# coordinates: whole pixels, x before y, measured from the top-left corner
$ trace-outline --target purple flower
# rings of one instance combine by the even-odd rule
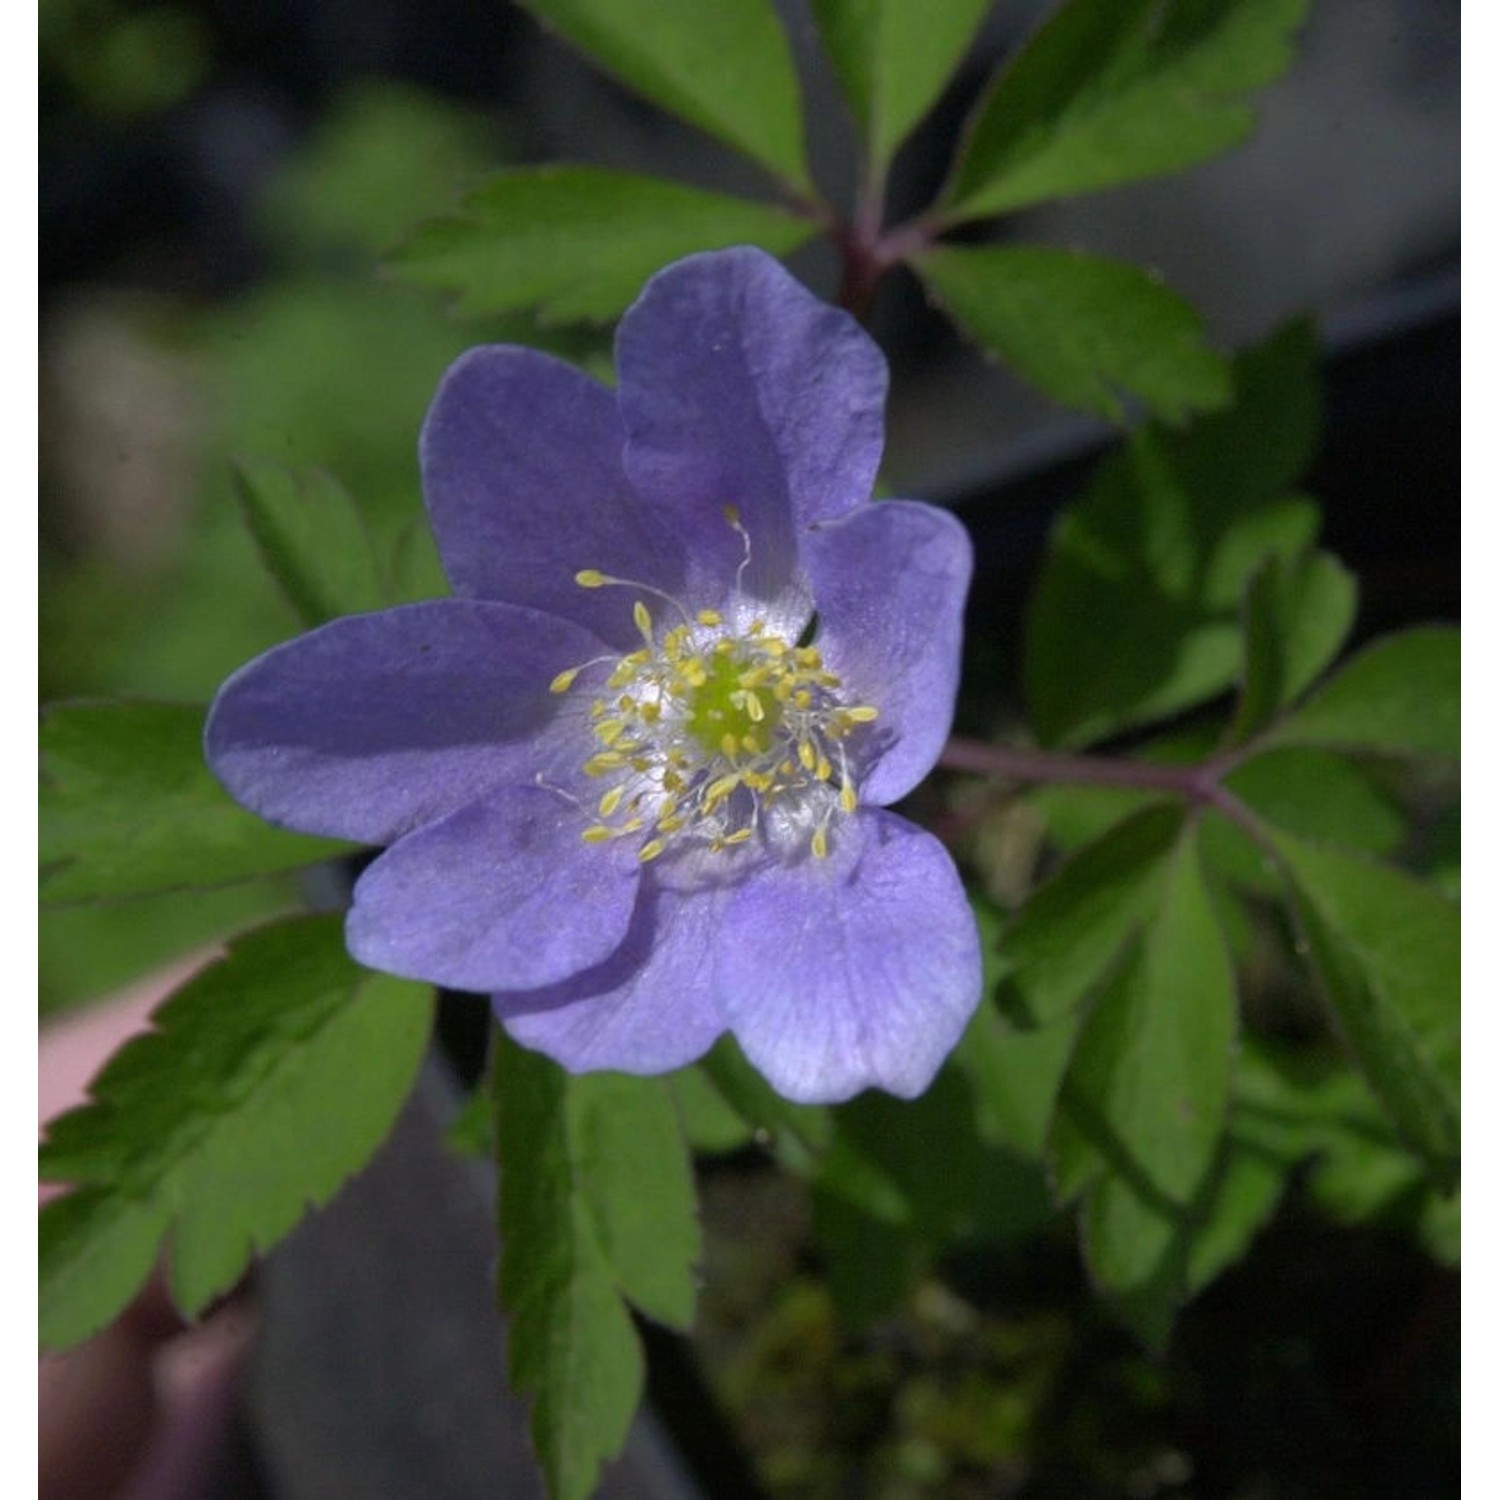
[[[472,349],[446,373],[423,429],[421,455],[427,506],[454,597],[339,620],[262,655],[223,685],[206,728],[208,761],[235,798],[276,824],[388,847],[358,880],[346,931],[351,952],[366,965],[457,989],[487,992],[511,1035],[574,1070],[667,1071],[695,1060],[726,1030],[783,1096],[831,1103],[872,1085],[909,1098],[922,1091],[957,1040],[981,993],[978,935],[953,863],[936,839],[885,809],[930,770],[949,731],[971,548],[953,517],[917,502],[867,503],[881,451],[886,369],[881,353],[848,316],[817,301],[770,256],[738,248],[684,259],[655,276],[619,325],[616,392],[542,353],[509,345]]]

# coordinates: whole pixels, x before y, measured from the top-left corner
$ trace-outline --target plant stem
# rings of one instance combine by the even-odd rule
[[[1239,754],[1220,756],[1193,765],[1170,765],[1105,756],[1072,754],[996,745],[959,736],[951,737],[938,760],[946,768],[1030,783],[1088,785],[1178,796],[1194,804],[1215,809],[1240,826],[1259,833],[1259,824],[1251,810],[1223,785],[1221,778],[1239,762]]]

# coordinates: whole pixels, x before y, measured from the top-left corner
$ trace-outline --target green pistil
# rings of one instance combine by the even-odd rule
[[[684,728],[709,756],[763,753],[781,721],[781,705],[771,694],[744,687],[743,680],[750,666],[736,650],[709,652],[703,662],[705,680],[692,688]]]

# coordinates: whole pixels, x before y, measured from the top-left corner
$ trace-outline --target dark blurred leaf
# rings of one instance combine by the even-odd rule
[[[44,713],[40,736],[42,774],[39,851],[42,865],[41,899],[51,902],[117,898],[229,884],[339,856],[349,845],[277,830],[234,804],[208,771],[202,752],[203,709],[194,706],[144,703],[81,703],[55,706]]]
[[[1028,615],[1023,680],[1037,735],[1047,744],[1082,745],[1190,708],[1228,689],[1242,670],[1241,600],[1247,580],[1268,555],[1293,556],[1307,549],[1317,531],[1317,509],[1285,492],[1310,456],[1317,423],[1315,345],[1305,325],[1292,325],[1261,347],[1239,356],[1235,366],[1236,402],[1230,410],[1198,420],[1180,434],[1149,427],[1102,465],[1081,502],[1063,516],[1053,535]]]
[[[261,930],[233,943],[228,957],[193,979],[154,1015],[154,1030],[128,1042],[90,1086],[93,1102],[54,1121],[41,1154],[42,1179],[75,1184],[75,1190],[45,1209],[40,1223],[42,1342],[50,1348],[75,1344],[108,1322],[138,1289],[170,1235],[170,1286],[176,1304],[191,1317],[234,1283],[253,1253],[266,1249],[294,1226],[309,1204],[325,1202],[382,1142],[412,1084],[430,1026],[431,999],[421,986],[360,970],[347,956],[339,917],[302,918]]]
[[[1232,391],[1226,361],[1204,343],[1202,321],[1194,310],[1160,281],[1126,263],[1071,251],[1024,246],[941,247],[922,254],[914,264],[964,331],[1059,402],[1121,422],[1127,417],[1126,398],[1137,398],[1150,413],[1177,423],[1194,411],[1224,406]]]
[[[700,1069],[694,1066],[681,1069],[670,1076],[670,1089],[676,1103],[685,1138],[693,1151],[708,1155],[733,1152],[754,1143],[755,1132],[738,1111],[732,1108]]]
[[[1390,867],[1273,831],[1274,842],[1290,878],[1292,904],[1309,959],[1339,1029],[1371,1087],[1408,1143],[1423,1157],[1441,1187],[1456,1182],[1459,1156],[1459,914],[1457,908],[1434,890]]]
[[[795,188],[810,187],[802,146],[800,90],[787,39],[768,0],[736,0],[731,4],[705,4],[700,0],[521,0],[524,5],[572,45],[657,104],[752,157]]]
[[[1107,974],[1130,939],[1154,914],[1163,876],[1182,826],[1181,808],[1157,805],[1140,811],[1073,856],[1020,909],[999,939],[998,960],[1002,982],[1015,991],[1031,1023],[1044,1027],[1072,1011]]]
[[[338,617],[380,609],[390,602],[369,533],[352,498],[330,475],[316,472],[299,476],[269,461],[240,459],[235,466],[235,486],[245,523],[256,543],[263,562],[284,593],[304,627],[315,627]]]
[[[1192,166],[1240,143],[1253,129],[1254,113],[1244,96],[1278,78],[1291,61],[1291,37],[1306,12],[1306,0],[1073,0],[1053,13],[999,77],[976,109],[946,201],[949,221],[1006,212],[1047,199],[1081,193]]]
[[[1347,750],[1394,754],[1457,757],[1460,751],[1460,636],[1456,629],[1432,626],[1380,638],[1351,659],[1324,687],[1273,729],[1270,737],[1275,743],[1320,745]]]
[[[1244,607],[1245,663],[1240,700],[1230,734],[1230,743],[1241,744],[1255,736],[1315,681],[1338,654],[1353,626],[1357,605],[1357,585],[1351,574],[1330,554],[1313,552],[1294,558],[1269,556],[1249,581]]]
[[[817,233],[817,223],[773,206],[640,175],[592,167],[548,166],[510,170],[496,175],[465,198],[456,214],[423,225],[392,259],[393,268],[406,279],[457,294],[458,310],[471,316],[534,309],[544,322],[603,321],[617,317],[638,295],[644,282],[665,264],[690,253],[749,243],[781,256],[790,252]]]
[[[898,145],[933,105],[970,44],[992,0],[949,0],[935,7],[926,0],[813,0],[813,9],[828,52],[866,140],[875,172],[882,172]]]

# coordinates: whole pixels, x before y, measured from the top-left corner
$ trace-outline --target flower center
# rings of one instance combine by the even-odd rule
[[[692,613],[655,589],[587,569],[576,576],[582,587],[623,586],[663,598],[681,619],[663,630],[639,598],[633,609],[642,647],[618,658],[588,714],[598,748],[583,765],[584,773],[605,783],[594,821],[583,832],[584,841],[599,842],[645,832],[638,858],[647,863],[672,849],[697,844],[715,853],[748,842],[777,813],[777,827],[806,838],[815,857],[827,856],[831,824],[857,807],[857,792],[844,742],[860,727],[878,718],[875,706],[845,703],[841,678],[826,669],[816,646],[791,644],[754,618],[742,632],[730,628],[717,610]],[[555,694],[569,691],[584,666],[561,672],[551,685]]]

